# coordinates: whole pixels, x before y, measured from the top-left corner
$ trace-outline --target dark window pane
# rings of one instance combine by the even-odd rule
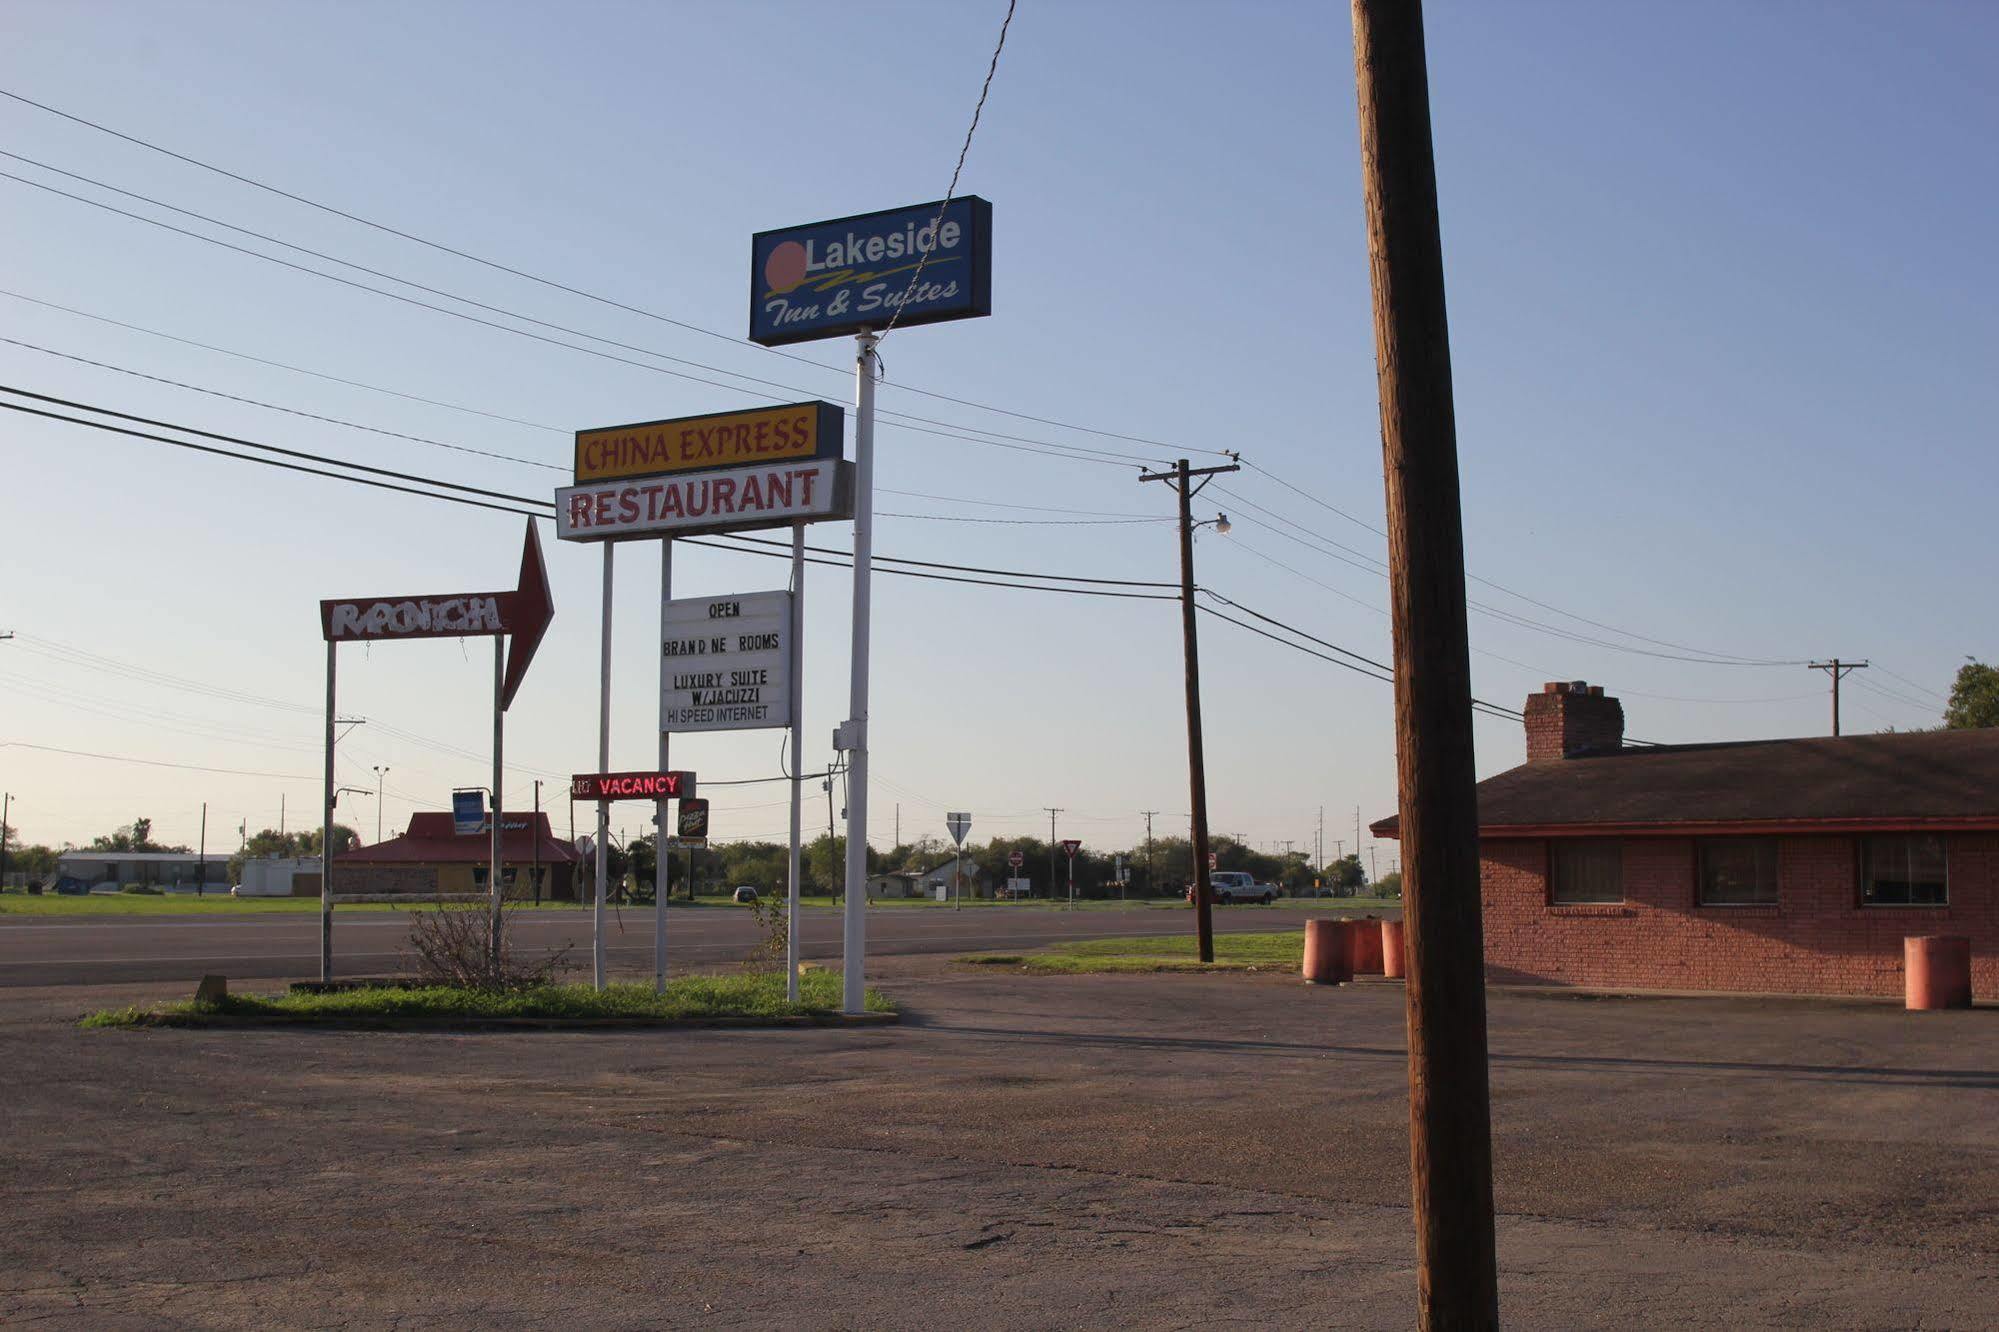
[[[1777,864],[1777,841],[1767,838],[1727,838],[1702,840],[1699,845],[1700,905],[1775,905],[1778,901]]]
[[[1871,835],[1862,840],[1862,904],[1867,905],[1947,905],[1947,859],[1943,837],[1934,835]]]
[[[1551,903],[1558,904],[1619,903],[1623,902],[1621,842],[1614,840],[1553,841],[1550,848]]]

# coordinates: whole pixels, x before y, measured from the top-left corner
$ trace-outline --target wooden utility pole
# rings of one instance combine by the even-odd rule
[[[1403,848],[1413,1207],[1418,1251],[1419,1328],[1492,1328],[1498,1323],[1479,863],[1461,511],[1443,268],[1420,0],[1352,0],[1359,129],[1370,260],[1391,568],[1400,835]]]
[[[1809,669],[1826,671],[1831,679],[1832,736],[1837,737],[1841,736],[1840,703],[1840,682],[1844,675],[1869,666],[1867,661],[1853,662],[1834,658],[1827,661],[1809,663]]]
[[[1193,539],[1192,500],[1214,475],[1239,471],[1239,463],[1191,470],[1187,459],[1179,459],[1171,472],[1141,474],[1141,481],[1166,481],[1178,494],[1182,595],[1183,642],[1192,812],[1192,848],[1199,957],[1204,964],[1214,962],[1211,887],[1203,737],[1200,705],[1198,651],[1193,573]],[[1225,517],[1212,520],[1222,532],[1227,530]]]

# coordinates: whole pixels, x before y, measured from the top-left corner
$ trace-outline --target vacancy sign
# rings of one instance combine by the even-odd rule
[[[640,800],[662,801],[690,796],[694,788],[694,774],[680,771],[642,771],[573,775],[570,799],[587,801]]]
[[[669,600],[663,613],[663,732],[682,732],[784,727],[790,725],[791,592],[773,591],[729,596]]]

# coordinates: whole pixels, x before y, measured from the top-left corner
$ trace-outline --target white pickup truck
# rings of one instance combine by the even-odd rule
[[[1213,900],[1219,904],[1233,904],[1249,902],[1271,903],[1278,894],[1277,886],[1266,883],[1258,884],[1252,875],[1246,872],[1228,871],[1210,871],[1210,883]],[[1188,901],[1193,902],[1195,889],[1191,884],[1187,891]]]

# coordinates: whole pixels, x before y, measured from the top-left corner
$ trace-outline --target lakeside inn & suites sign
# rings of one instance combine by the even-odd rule
[[[759,233],[753,236],[749,339],[769,347],[884,328],[893,320],[898,328],[991,314],[990,265],[991,205],[981,197],[963,196],[942,204],[934,202]]]

